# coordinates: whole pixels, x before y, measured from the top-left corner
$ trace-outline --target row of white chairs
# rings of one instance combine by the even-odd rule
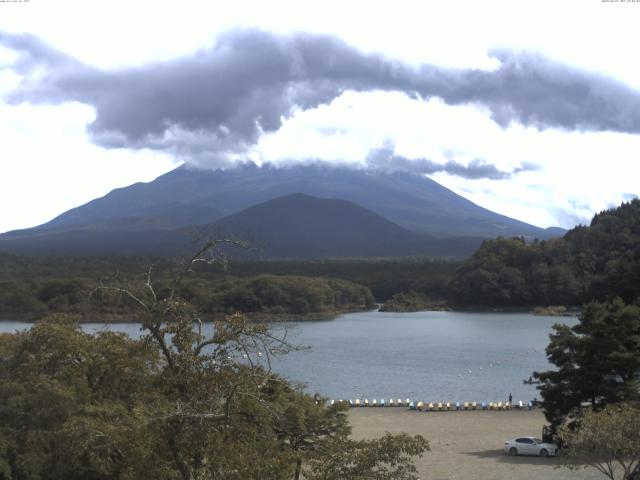
[[[412,410],[425,411],[449,411],[472,410],[494,410],[527,409],[532,410],[535,406],[531,401],[527,402],[520,401],[514,402],[454,402],[425,402],[421,401],[415,402],[408,399],[404,400],[400,399],[395,400],[390,398],[387,402],[385,399],[373,399],[370,401],[367,399],[341,400],[331,400],[330,404],[341,403],[346,403],[351,407],[407,407]]]
[[[382,407],[389,406],[394,407],[399,406],[410,407],[413,402],[409,399],[404,400],[400,399],[395,400],[390,398],[387,402],[385,399],[373,399],[370,401],[367,399],[362,400],[358,399],[353,400],[349,400],[331,400],[331,406],[335,403],[348,403],[349,406],[354,407],[376,407],[380,406]]]

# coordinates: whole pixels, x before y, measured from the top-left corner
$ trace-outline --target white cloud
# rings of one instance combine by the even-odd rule
[[[640,196],[640,186],[637,181],[640,176],[640,136],[614,133],[572,133],[549,130],[541,132],[520,127],[513,127],[497,135],[490,137],[480,146],[489,159],[494,151],[496,156],[517,156],[525,161],[531,161],[541,166],[539,170],[520,174],[508,181],[487,181],[466,182],[462,179],[441,174],[434,176],[435,180],[488,209],[544,227],[557,225],[565,227],[573,227],[576,221],[587,223],[594,213],[620,203],[625,199],[625,194],[634,194]]]
[[[461,0],[454,2],[427,2],[416,0],[398,0],[394,3],[329,0],[321,2],[237,0],[233,2],[208,2],[201,0],[184,0],[180,2],[159,2],[150,0],[97,2],[81,0],[58,0],[54,2],[32,2],[20,5],[3,5],[0,17],[0,30],[33,32],[59,48],[84,61],[104,68],[141,63],[151,60],[175,57],[213,43],[220,32],[235,26],[256,26],[279,32],[304,31],[334,33],[363,50],[384,52],[401,60],[458,67],[490,68],[494,63],[487,54],[488,49],[496,47],[523,48],[536,51],[571,64],[606,72],[640,87],[640,72],[631,60],[637,49],[637,27],[640,11],[637,4],[578,0],[539,0],[535,2],[515,2],[511,0]]]
[[[482,159],[504,171],[511,171],[524,164],[538,164],[539,170],[519,173],[507,180],[469,180],[444,173],[434,174],[432,178],[485,208],[544,227],[557,226],[572,227],[571,218],[587,222],[593,213],[623,201],[623,194],[640,194],[640,187],[637,181],[640,176],[640,136],[607,132],[599,133],[566,132],[555,130],[540,131],[516,125],[503,129],[493,122],[483,110],[472,106],[449,107],[438,100],[423,101],[410,99],[402,93],[372,92],[366,93],[346,92],[330,104],[296,114],[277,132],[263,137],[257,148],[258,157],[265,161],[321,159],[337,162],[363,163],[369,150],[380,147],[387,139],[395,143],[396,153],[408,158],[426,158],[442,164],[451,159],[466,165],[474,159]],[[573,218],[566,212],[575,212]]]
[[[3,207],[0,223],[0,232],[13,229],[30,227],[47,221],[61,213],[105,194],[114,188],[125,186],[138,181],[149,181],[176,166],[174,161],[165,155],[150,151],[104,150],[89,143],[84,127],[93,117],[93,110],[81,104],[69,104],[57,107],[32,106],[24,104],[12,107],[0,104],[0,130],[2,137],[0,144],[0,203]]]
[[[414,64],[426,62],[445,66],[493,69],[497,62],[487,54],[494,47],[531,50],[565,63],[600,72],[640,89],[640,71],[636,63],[640,18],[640,3],[615,3],[579,0],[520,2],[494,0],[445,2],[400,1],[392,3],[327,1],[315,3],[294,1],[178,2],[125,1],[97,2],[59,0],[0,4],[0,30],[31,32],[79,60],[106,69],[179,56],[214,43],[218,33],[236,25],[255,26],[280,32],[303,31],[334,33],[364,51],[377,51]],[[326,106],[300,113],[285,121],[280,131],[263,137],[251,157],[263,160],[321,158],[333,161],[362,162],[370,149],[379,147],[386,139],[392,140],[399,155],[442,162],[450,158],[464,164],[480,157],[506,172],[526,162],[541,165],[538,171],[520,173],[509,180],[469,180],[438,173],[433,178],[485,207],[541,226],[570,225],[572,211],[581,219],[622,200],[624,194],[640,194],[637,180],[640,176],[640,135],[544,131],[514,125],[502,130],[483,110],[472,106],[450,107],[437,100],[417,101],[398,93],[345,93]],[[94,112],[84,105],[68,104],[56,107],[8,106],[0,103],[0,202],[4,205],[0,231],[39,224],[67,209],[135,181],[147,181],[172,168],[176,161],[158,152],[102,149],[91,144],[85,129]],[[13,53],[0,48],[0,95],[14,87],[20,79],[1,67],[15,58]]]

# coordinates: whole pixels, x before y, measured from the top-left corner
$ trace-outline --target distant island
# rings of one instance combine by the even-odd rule
[[[539,316],[575,316],[579,310],[572,310],[568,309],[564,306],[561,305],[559,306],[535,307],[533,310],[533,314]]]
[[[426,310],[450,310],[447,306],[446,301],[442,300],[436,301],[432,300],[424,294],[413,291],[403,292],[393,295],[392,298],[384,302],[378,311],[385,312],[416,312]]]

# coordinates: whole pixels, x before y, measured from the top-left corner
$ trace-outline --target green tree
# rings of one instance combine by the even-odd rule
[[[336,404],[326,407],[324,400],[316,396],[315,398],[287,387],[280,384],[278,400],[275,404],[278,411],[275,424],[275,430],[284,450],[290,453],[292,458],[295,463],[294,480],[298,480],[302,472],[303,465],[318,456],[325,444],[335,438],[346,438],[350,432],[346,416],[347,405]]]
[[[534,374],[542,383],[540,387],[546,417],[554,429],[573,415],[577,415],[582,404],[587,401],[595,410],[614,403],[639,399],[638,381],[640,374],[640,307],[633,305],[626,305],[620,298],[608,303],[590,303],[584,307],[578,322],[575,326],[556,325],[546,352],[549,360],[558,369]]]
[[[139,409],[153,396],[153,381],[159,358],[147,342],[135,342],[122,334],[103,332],[93,335],[82,333],[74,317],[54,315],[35,325],[27,332],[0,335],[0,479],[113,478],[145,478],[145,471],[156,471],[153,467],[157,460],[156,453],[144,439],[144,417]]]
[[[305,477],[309,480],[418,480],[417,470],[413,462],[413,457],[420,456],[429,449],[429,443],[422,437],[418,435],[412,437],[406,434],[394,435],[388,433],[379,439],[355,441],[342,437],[338,437],[323,445],[324,449],[321,454],[311,460],[309,471],[305,473]]]
[[[269,370],[271,356],[294,348],[270,332],[265,324],[251,323],[241,314],[231,315],[211,326],[203,322],[196,307],[180,296],[184,279],[193,273],[192,264],[205,258],[196,255],[172,284],[166,283],[159,294],[152,282],[152,270],[138,288],[111,287],[100,289],[102,299],[121,298],[136,312],[145,334],[135,341],[123,334],[101,332],[93,335],[83,332],[76,317],[55,315],[40,322],[27,331],[0,335],[0,480],[48,479],[151,479],[186,480],[223,478],[227,480],[254,478],[283,479],[298,478],[303,471],[317,472],[315,464],[342,461],[346,470],[354,465],[351,457],[339,456],[332,460],[325,456],[336,454],[331,445],[351,445],[361,470],[375,472],[378,479],[410,479],[410,457],[424,452],[424,441],[403,436],[385,436],[384,449],[379,442],[355,443],[349,440],[344,407],[328,405],[297,390]]]
[[[636,406],[632,406],[628,404],[619,404],[610,406],[599,411],[591,409],[585,411],[581,416],[576,427],[572,428],[567,425],[559,430],[559,437],[565,446],[564,463],[567,467],[574,469],[590,467],[594,468],[611,480],[631,480],[640,474],[640,409]]]

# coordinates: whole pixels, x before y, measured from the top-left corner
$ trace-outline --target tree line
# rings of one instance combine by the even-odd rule
[[[596,300],[602,301],[620,297],[627,303],[634,301],[640,294],[640,200],[635,199],[616,208],[604,211],[594,216],[589,226],[579,226],[571,230],[562,238],[528,243],[522,238],[501,238],[484,242],[478,250],[458,268],[448,286],[450,303],[460,306],[519,306],[558,305],[577,306]]]
[[[202,264],[195,267],[199,277],[185,280],[182,294],[197,306],[206,315],[218,315],[239,311],[256,318],[269,316],[273,318],[328,318],[340,312],[373,308],[375,302],[383,302],[397,294],[413,291],[436,302],[443,302],[447,295],[447,284],[459,263],[433,261],[317,261],[232,262],[227,270],[216,264]],[[119,302],[96,302],[91,294],[99,285],[124,286],[143,281],[151,265],[159,291],[163,291],[162,285],[170,281],[181,266],[177,259],[132,257],[29,257],[0,254],[0,318],[34,320],[50,313],[68,313],[81,315],[85,319],[121,319],[132,314]]]
[[[369,288],[336,278],[260,275],[252,278],[220,278],[214,281],[210,280],[192,279],[182,283],[180,294],[194,304],[204,316],[218,316],[235,312],[249,313],[255,318],[283,319],[293,316],[298,319],[313,318],[327,318],[346,311],[372,309],[375,303]],[[5,318],[34,320],[51,313],[68,313],[81,315],[84,320],[119,320],[131,319],[132,313],[130,306],[119,301],[103,302],[100,286],[116,286],[125,287],[133,282],[118,281],[100,282],[83,279],[70,278],[45,280],[22,280],[10,282],[0,282],[0,314]],[[167,295],[166,281],[159,280],[157,284],[159,295]]]

